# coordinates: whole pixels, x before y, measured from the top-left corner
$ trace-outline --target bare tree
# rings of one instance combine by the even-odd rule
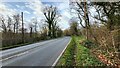
[[[88,8],[88,3],[87,2],[82,2],[78,1],[71,3],[74,4],[75,8],[76,6],[75,10],[76,10],[78,14],[77,13],[81,26],[86,29],[86,39],[88,39],[88,31],[90,27],[89,17],[88,13],[89,11],[88,10],[89,6]],[[83,19],[85,23],[85,27],[82,23],[82,19]]]
[[[95,36],[93,34],[90,24],[90,13],[89,9],[91,4],[85,0],[86,1],[82,2],[80,1],[82,0],[71,3],[75,6],[74,10],[76,10],[80,24],[85,30],[86,32],[86,39],[89,40],[89,36],[90,34],[97,43],[97,40]],[[84,26],[82,22],[86,23],[85,24],[85,26]]]
[[[18,33],[19,29],[20,21],[20,15],[18,13],[17,15],[13,15],[14,21],[15,22],[14,25],[14,32],[17,33]]]
[[[49,33],[48,31],[48,36],[52,38],[52,37],[56,37],[53,35],[55,35],[54,33],[54,29],[52,32],[52,28],[53,26],[53,30],[55,26],[57,21],[56,22],[56,18],[58,18],[57,12],[57,8],[52,6],[49,7],[49,6],[44,9],[45,10],[44,15],[46,19],[47,25],[48,23]]]
[[[8,24],[7,26],[8,30],[8,31],[12,31],[11,27],[12,23],[12,19],[8,16],[8,22],[7,20]]]
[[[36,34],[37,32],[37,25],[38,23],[37,19],[33,18],[35,19],[31,19],[33,20],[34,30]]]
[[[119,9],[120,5],[120,2],[96,2],[98,3],[93,2],[92,4],[95,9],[96,9],[97,15],[93,16],[92,17],[96,19],[101,21],[103,25],[104,23],[105,27],[106,25],[107,27],[110,31],[114,30],[114,26],[118,25],[116,26],[120,25],[120,24],[117,23],[120,22],[118,19],[120,16],[120,7]]]
[[[6,33],[7,31],[7,26],[6,26],[4,17],[0,17],[1,25],[0,27],[3,29],[3,33]]]
[[[30,33],[30,37],[32,37],[33,29],[33,24],[31,22],[29,25]]]

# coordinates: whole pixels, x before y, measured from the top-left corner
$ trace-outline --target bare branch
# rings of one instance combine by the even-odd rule
[[[77,2],[76,2],[80,9],[82,9],[82,12],[84,12],[84,10],[81,5]]]
[[[82,20],[79,14],[78,15],[80,22],[81,25],[84,29],[85,27],[84,25],[83,27]]]

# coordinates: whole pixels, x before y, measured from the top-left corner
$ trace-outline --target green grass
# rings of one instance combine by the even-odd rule
[[[91,55],[90,51],[91,50],[85,47],[80,44],[79,43],[80,39],[81,40],[85,38],[81,36],[81,37],[76,36],[75,38],[77,45],[76,59],[76,66],[102,66],[104,64],[101,62],[92,55]]]
[[[90,51],[91,50],[85,47],[78,43],[82,40],[85,39],[84,37],[80,36],[73,36],[71,41],[67,48],[62,56],[59,60],[56,66],[74,66],[72,65],[77,66],[101,66],[105,65],[96,58],[95,57],[94,55],[91,55]],[[74,53],[76,57],[73,57],[75,56],[71,53]],[[75,65],[74,63],[75,61]],[[77,49],[74,49],[75,48]]]

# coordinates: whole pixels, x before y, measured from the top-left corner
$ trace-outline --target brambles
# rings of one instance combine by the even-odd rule
[[[90,48],[94,46],[95,46],[95,44],[89,40],[87,40],[83,42],[82,45],[88,48]]]

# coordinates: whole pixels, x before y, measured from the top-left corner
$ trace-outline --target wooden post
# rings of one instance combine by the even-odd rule
[[[22,24],[22,43],[24,43],[24,28],[23,17],[23,12],[21,12]]]

